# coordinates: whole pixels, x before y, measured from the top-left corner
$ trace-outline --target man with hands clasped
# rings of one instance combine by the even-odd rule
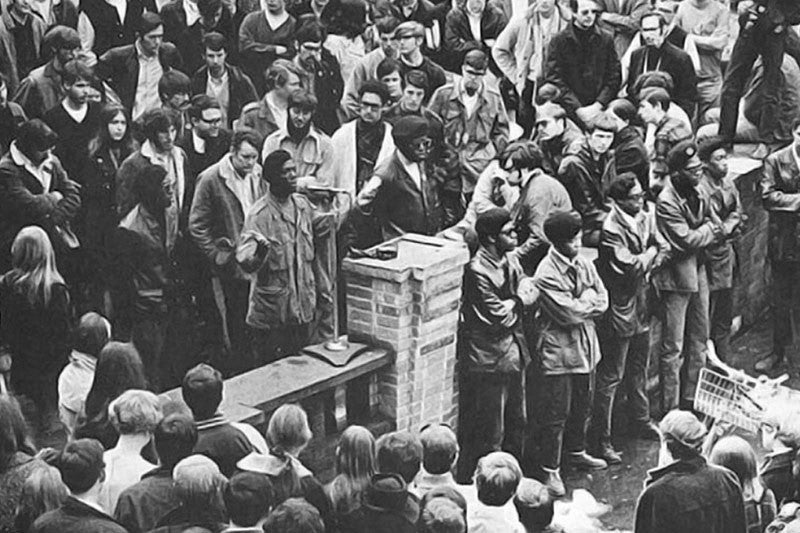
[[[478,458],[490,452],[504,450],[521,457],[526,424],[525,399],[525,366],[530,358],[522,327],[524,310],[537,300],[539,292],[529,278],[525,278],[515,254],[509,254],[516,246],[515,223],[507,209],[496,207],[479,214],[475,226],[480,246],[476,254],[465,270],[463,317],[460,329],[462,349],[459,354],[461,374],[461,408],[463,424],[459,472],[473,472]]]

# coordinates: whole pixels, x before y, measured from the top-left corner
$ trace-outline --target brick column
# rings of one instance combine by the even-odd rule
[[[397,429],[417,429],[425,423],[444,422],[455,426],[457,419],[458,393],[455,373],[456,341],[464,264],[468,263],[469,255],[466,246],[450,241],[412,234],[394,240],[398,248],[397,258],[385,261],[374,259],[345,259],[343,266],[346,281],[348,335],[354,340],[391,348],[396,354],[394,364],[378,375],[379,410],[385,415],[396,420]]]

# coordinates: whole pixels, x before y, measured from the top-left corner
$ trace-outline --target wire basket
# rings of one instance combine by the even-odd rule
[[[702,368],[700,374],[694,400],[694,409],[708,416],[734,425],[743,429],[754,433],[758,431],[761,420],[761,414],[764,408],[758,400],[754,399],[759,385],[756,380],[726,376],[709,368]]]

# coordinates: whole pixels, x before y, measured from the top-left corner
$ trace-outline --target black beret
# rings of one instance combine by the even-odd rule
[[[401,144],[406,143],[416,138],[427,136],[429,125],[427,119],[420,116],[413,115],[404,117],[397,121],[392,130],[392,135],[396,144]]]
[[[719,149],[727,149],[729,142],[719,136],[714,136],[701,140],[698,144],[698,155],[701,161],[708,161],[713,153]]]
[[[698,154],[698,150],[696,144],[691,140],[686,140],[680,142],[670,149],[667,155],[667,164],[669,172],[671,173],[690,168],[693,168],[701,164]]]
[[[511,220],[510,212],[506,209],[501,207],[494,207],[478,215],[475,225],[475,230],[480,240],[481,239],[488,236],[497,236],[505,225]]]
[[[546,220],[543,227],[545,235],[550,242],[554,244],[567,242],[574,238],[582,229],[582,221],[580,215],[574,211],[558,211],[551,214]]]

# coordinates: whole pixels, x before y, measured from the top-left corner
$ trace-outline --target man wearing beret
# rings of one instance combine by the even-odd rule
[[[426,162],[432,141],[428,134],[428,122],[425,118],[417,116],[408,116],[399,120],[392,131],[396,150],[390,158],[379,163],[376,167],[373,175],[358,194],[355,208],[365,215],[375,215],[379,222],[383,241],[411,232],[429,235],[435,235],[441,228],[442,214],[435,185],[426,172]]]
[[[579,469],[602,469],[608,467],[605,460],[591,456],[586,450],[586,433],[591,410],[596,366],[601,356],[595,321],[606,311],[609,301],[607,292],[592,261],[580,254],[582,221],[578,212],[562,212],[552,213],[544,223],[544,233],[552,245],[533,276],[536,287],[540,292],[539,299],[540,311],[538,327],[537,355],[543,375],[541,397],[543,401],[541,412],[540,463],[546,475],[545,482],[552,496],[559,497],[565,495],[565,488],[560,476],[562,449],[567,452],[568,462]]]
[[[538,296],[538,291],[529,278],[523,282],[524,275],[516,255],[507,253],[516,247],[515,222],[506,208],[495,207],[478,215],[475,227],[480,245],[476,254],[465,270],[463,319],[460,328],[460,342],[464,344],[459,363],[462,373],[461,403],[463,426],[460,471],[473,473],[478,459],[491,451],[506,450],[521,458],[526,423],[525,402],[525,365],[531,360],[522,326],[525,307],[533,304]]]
[[[645,487],[637,502],[634,531],[640,533],[745,533],[747,523],[741,488],[736,475],[726,468],[708,464],[701,451],[707,432],[705,425],[690,412],[675,410],[667,414],[660,423],[661,443],[659,458],[659,467],[648,471]]]
[[[431,98],[430,109],[443,119],[445,145],[452,158],[457,159],[456,175],[448,177],[445,187],[446,195],[442,199],[446,215],[446,227],[462,218],[473,194],[478,178],[494,158],[503,151],[508,142],[509,132],[508,116],[500,94],[487,86],[484,79],[488,66],[488,56],[480,50],[472,50],[465,55],[461,69],[462,78],[438,89]]]
[[[798,296],[797,289],[800,278],[800,240],[798,240],[798,222],[800,222],[800,192],[798,185],[800,178],[800,119],[796,119],[792,125],[793,144],[773,153],[766,159],[760,185],[762,203],[769,215],[768,256],[771,265],[772,281],[773,353],[755,365],[758,371],[767,371],[784,360],[786,348],[792,346],[794,340],[793,335]]]
[[[702,253],[708,246],[720,242],[732,234],[738,223],[738,218],[730,216],[722,222],[710,208],[709,202],[697,189],[704,169],[697,153],[697,146],[691,141],[681,141],[668,152],[667,163],[671,180],[659,196],[656,209],[657,227],[668,245],[667,258],[663,266],[654,277],[654,284],[661,293],[662,317],[662,335],[659,351],[659,372],[661,388],[661,406],[664,413],[681,405],[691,409],[700,370],[705,364],[708,335],[709,291],[705,262]]]

